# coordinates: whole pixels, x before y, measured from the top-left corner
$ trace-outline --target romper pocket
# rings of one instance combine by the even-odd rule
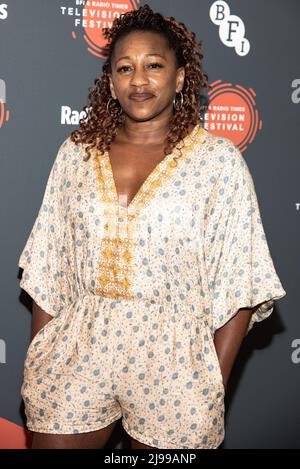
[[[225,395],[225,389],[222,372],[221,369],[219,359],[216,350],[213,338],[211,340],[211,348],[214,356],[215,366],[217,371],[218,377],[218,381],[221,387],[223,395]]]
[[[49,329],[53,327],[54,323],[56,323],[58,318],[60,317],[60,315],[56,315],[58,316],[55,316],[49,321],[38,331],[30,342],[28,347],[27,350],[25,361],[26,364],[29,358],[30,358],[33,351],[37,352],[38,350],[39,345],[43,343],[43,339],[45,338],[45,334],[47,333]]]
[[[214,338],[211,331],[210,323],[205,320],[204,323],[204,328],[203,335],[207,336],[207,342],[209,345],[209,354],[204,353],[203,355],[205,362],[209,356],[209,358],[212,363],[214,367],[215,373],[213,373],[216,377],[212,379],[212,374],[210,371],[209,375],[214,386],[216,382],[221,393],[225,396],[225,388],[221,369],[219,360],[215,346],[214,342]]]
[[[216,378],[212,380],[215,383],[217,383],[219,388],[223,395],[224,398],[225,394],[225,388],[224,384],[223,377],[219,360],[215,346],[214,342],[214,338],[211,332],[211,330],[208,323],[206,322],[205,324],[206,334],[208,338],[209,347],[210,351],[209,356],[213,363],[215,372]]]

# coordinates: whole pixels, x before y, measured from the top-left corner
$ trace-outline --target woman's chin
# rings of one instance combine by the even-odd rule
[[[145,111],[147,110],[136,112],[126,112],[124,109],[124,113],[131,119],[135,121],[140,122],[150,120],[154,117],[157,116],[157,113],[153,112]]]

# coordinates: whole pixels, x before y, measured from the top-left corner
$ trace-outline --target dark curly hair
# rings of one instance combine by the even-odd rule
[[[88,103],[83,109],[87,116],[79,120],[79,129],[70,133],[71,140],[76,144],[81,143],[86,145],[84,162],[90,158],[92,149],[96,147],[101,154],[108,150],[117,133],[118,127],[122,126],[124,119],[124,113],[120,113],[120,107],[117,100],[111,100],[108,112],[107,105],[111,97],[109,82],[109,75],[111,71],[111,60],[117,40],[129,33],[138,30],[155,32],[160,34],[167,39],[170,48],[175,51],[178,67],[185,66],[185,79],[182,91],[183,97],[183,104],[179,110],[174,110],[166,140],[167,144],[163,151],[165,155],[171,153],[174,148],[189,132],[189,125],[195,125],[203,122],[200,116],[200,94],[201,88],[211,88],[208,84],[208,76],[202,71],[202,41],[197,40],[195,33],[188,30],[182,22],[177,22],[174,17],[164,17],[159,13],[154,13],[147,3],[138,9],[126,13],[115,19],[111,28],[102,28],[103,34],[107,41],[107,55],[104,63],[102,77],[94,80],[94,87],[89,87]]]

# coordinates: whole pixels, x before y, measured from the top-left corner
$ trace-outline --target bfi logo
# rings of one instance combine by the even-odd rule
[[[221,0],[217,0],[211,5],[209,14],[211,21],[219,27],[219,36],[223,44],[229,47],[234,47],[236,53],[240,56],[244,56],[248,54],[250,49],[250,45],[249,41],[245,37],[245,27],[244,23],[241,18],[236,15],[230,14],[230,9],[228,5],[225,1]]]

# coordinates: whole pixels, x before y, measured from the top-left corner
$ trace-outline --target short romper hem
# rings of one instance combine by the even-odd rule
[[[92,425],[88,427],[86,426],[80,426],[76,425],[76,427],[68,425],[61,425],[61,428],[58,430],[53,429],[53,425],[52,427],[47,426],[43,427],[38,426],[38,430],[34,425],[26,424],[28,430],[33,432],[42,433],[56,434],[60,435],[67,434],[78,434],[91,432],[103,429],[115,421],[121,418],[123,414],[119,414],[113,417],[106,422],[98,425]],[[75,428],[78,432],[73,433]]]
[[[154,438],[148,437],[145,434],[137,433],[129,429],[128,425],[124,419],[124,417],[121,422],[124,429],[129,435],[138,441],[142,443],[154,447],[152,448],[165,449],[216,449],[221,445],[224,440],[224,438],[219,442],[217,446],[207,446],[203,448],[197,448],[191,447],[187,448],[187,446],[180,446],[167,442],[165,443],[161,442],[157,444],[159,445],[153,446],[153,439]]]

